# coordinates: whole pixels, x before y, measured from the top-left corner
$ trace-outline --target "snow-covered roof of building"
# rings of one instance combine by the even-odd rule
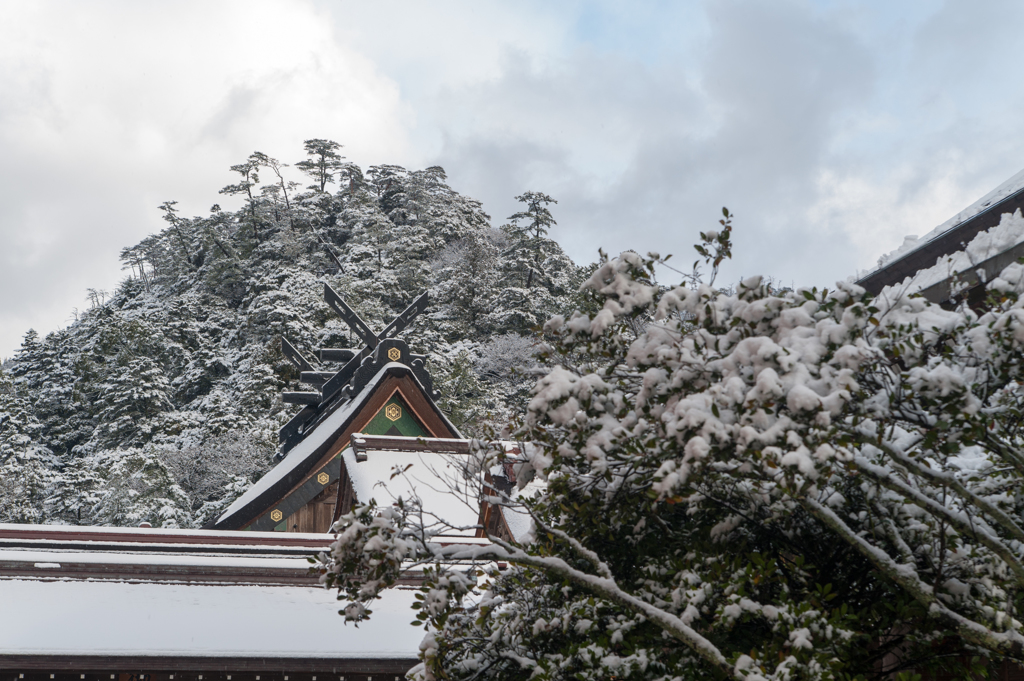
[[[392,588],[374,605],[372,618],[358,627],[344,623],[334,594],[318,586],[297,586],[42,579],[0,579],[0,602],[5,616],[0,617],[0,656],[25,656],[222,657],[347,659],[386,658],[414,661],[423,633],[411,626],[415,589]]]
[[[388,362],[381,367],[360,392],[351,398],[337,401],[325,414],[320,416],[312,427],[279,463],[229,506],[210,526],[228,529],[238,529],[285,497],[323,458],[330,448],[337,443],[342,433],[360,416],[386,379],[393,377],[405,379],[426,397],[427,393],[412,369],[399,362]],[[433,417],[443,423],[445,428],[456,435],[458,431],[429,399],[428,403],[434,411]],[[337,472],[331,471],[331,481],[337,478]]]
[[[923,236],[910,235],[904,238],[904,242],[900,247],[879,257],[876,267],[860,274],[865,275],[884,266],[898,258],[975,217],[982,212],[991,208],[1024,189],[1024,170],[1022,170],[969,206],[939,225]]]
[[[147,659],[165,669],[204,669],[195,659],[221,659],[217,668],[296,669],[335,671],[373,669],[402,673],[414,663],[423,632],[411,626],[415,577],[388,591],[372,607],[373,617],[358,627],[345,624],[334,593],[319,586],[305,558],[327,548],[330,536],[287,533],[182,531],[122,528],[72,528],[0,524],[0,669],[27,668],[87,669],[122,664],[145,665]]]
[[[344,462],[358,502],[365,503],[374,498],[379,506],[396,503],[399,498],[406,500],[418,499],[425,515],[434,519],[444,527],[437,528],[441,535],[475,536],[480,514],[480,502],[477,485],[467,484],[466,473],[469,458],[467,454],[372,449],[363,457],[358,457],[354,449],[350,448],[343,451]]]
[[[955,254],[982,232],[995,230],[1000,226],[1002,216],[1014,213],[1024,207],[1024,169],[922,237],[908,236],[899,248],[879,258],[877,267],[857,273],[857,282],[875,294],[885,286],[899,283],[919,271],[942,265],[944,257]],[[1010,238],[1009,230],[1003,230],[988,242],[994,247],[996,241],[1014,241],[1004,247],[1011,247],[1024,240],[1024,234]],[[917,286],[921,290],[935,283]]]
[[[342,403],[324,420],[319,423],[314,430],[307,434],[280,462],[226,509],[217,520],[222,521],[230,517],[263,495],[312,458],[319,458],[322,454],[322,448],[329,444],[333,437],[359,409],[365,399],[384,378],[389,369],[400,365],[392,363],[385,366],[372,380],[365,391],[354,398]]]
[[[933,265],[921,269],[899,282],[893,282],[890,286],[904,288],[911,293],[924,291],[958,274],[980,267],[987,261],[998,255],[1006,252],[1024,242],[1024,219],[1019,209],[1015,212],[1002,214],[999,224],[977,234],[959,250],[938,257]],[[983,280],[993,272],[982,276]]]

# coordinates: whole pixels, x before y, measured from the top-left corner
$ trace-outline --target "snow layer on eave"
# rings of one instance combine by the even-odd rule
[[[501,511],[506,524],[514,540],[521,543],[530,535],[533,528],[533,522],[531,517],[522,509],[515,507],[501,507]]]
[[[520,542],[532,542],[533,530],[533,522],[532,518],[523,506],[514,506],[502,506],[502,513],[505,521],[515,541]],[[535,476],[533,479],[520,489],[516,489],[512,494],[513,502],[531,499],[546,492],[546,482]]]
[[[998,225],[977,234],[967,245],[965,249],[938,258],[933,266],[921,269],[912,276],[905,278],[902,282],[885,287],[879,295],[884,295],[889,289],[911,293],[918,292],[943,281],[954,275],[968,270],[1024,241],[1024,218],[1019,210],[1012,214],[1004,213]]]
[[[36,548],[27,549],[9,548],[0,550],[0,561],[14,563],[62,563],[137,566],[188,566],[193,567],[279,569],[308,570],[309,563],[306,557],[284,558],[278,557],[229,556],[162,553],[101,552],[83,552],[70,549],[56,549],[43,551]],[[55,568],[53,577],[61,577],[59,568]]]
[[[401,451],[369,450],[365,461],[357,461],[353,449],[347,448],[343,453],[344,462],[358,502],[366,503],[372,498],[381,506],[389,505],[401,498],[405,500],[419,497],[428,525],[440,520],[446,526],[440,534],[470,536],[475,535],[475,529],[453,529],[458,528],[475,528],[479,518],[480,504],[477,494],[477,486],[464,478],[464,471],[469,459],[469,455]]]
[[[200,547],[198,550],[237,545],[234,541],[225,544],[195,543],[187,542],[188,538],[198,538],[204,540],[221,537],[237,540],[239,536],[238,531],[125,527],[68,525],[44,525],[0,523],[0,532],[10,532],[27,535],[37,532],[52,533],[65,533],[70,536],[60,538],[61,540],[91,543],[105,543],[110,541],[102,536],[85,540],[72,535],[94,534],[101,535],[116,535],[118,545],[132,546],[136,545],[141,547],[168,544],[194,546]],[[278,532],[248,532],[245,536],[246,540],[251,540],[255,544],[260,540],[280,540],[284,538],[288,539],[289,544],[260,544],[260,548],[271,550],[275,548],[295,548],[295,542],[306,539],[312,544],[324,543],[324,535],[319,533],[288,533],[285,538]],[[166,537],[166,542],[123,541],[122,537],[134,535],[149,537],[157,536]],[[45,542],[56,541],[50,538],[38,538],[34,539],[18,537],[19,540]],[[1,542],[10,537],[0,537]]]
[[[924,245],[930,241],[974,217],[1009,196],[1024,188],[1024,169],[1010,178],[1005,182],[922,237],[911,235],[905,237],[903,244],[895,250],[881,256],[875,267],[857,273],[857,280],[861,279],[881,269],[890,263]]]
[[[406,366],[398,363],[388,363],[371,380],[359,395],[337,410],[320,423],[291,450],[286,457],[229,506],[218,518],[217,522],[222,522],[249,504],[313,455],[320,446],[337,432],[357,408],[363,404],[365,395],[373,391],[389,369],[394,366]]]
[[[415,590],[389,589],[372,606],[372,618],[358,627],[344,624],[334,593],[321,587],[142,583],[0,579],[0,595],[4,616],[0,620],[0,655],[99,655],[293,658],[298,657],[337,658],[416,658],[423,631],[410,626]]]

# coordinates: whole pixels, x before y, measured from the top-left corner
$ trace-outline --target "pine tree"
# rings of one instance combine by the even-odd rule
[[[503,227],[510,238],[511,244],[510,254],[513,267],[519,270],[523,278],[522,287],[529,289],[536,283],[541,284],[546,278],[545,266],[550,250],[550,240],[546,238],[550,228],[556,223],[547,205],[558,202],[546,194],[530,191],[514,198],[526,205],[526,210],[517,212],[509,217],[509,223]]]
[[[337,152],[343,146],[331,140],[321,139],[308,139],[304,143],[307,158],[294,164],[313,181],[309,188],[323,194],[326,190],[326,186],[334,180],[335,173],[343,167],[343,157]]]
[[[498,332],[532,333],[551,315],[559,313],[567,314],[572,311],[562,307],[563,301],[576,290],[579,280],[578,268],[564,253],[557,243],[547,237],[549,229],[556,223],[547,206],[555,200],[540,192],[527,192],[515,198],[526,205],[526,210],[513,214],[502,228],[507,238],[505,250],[502,255],[500,280],[501,288],[489,317],[491,327]]]

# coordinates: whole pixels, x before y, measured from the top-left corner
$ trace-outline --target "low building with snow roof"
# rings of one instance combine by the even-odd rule
[[[367,345],[362,349],[320,349],[317,363],[342,362],[340,370],[322,371],[285,340],[282,347],[313,391],[285,393],[285,401],[303,407],[280,432],[282,446],[277,465],[202,530],[187,531],[144,528],[106,528],[0,525],[0,679],[85,679],[134,678],[247,681],[398,681],[416,662],[422,632],[409,624],[420,575],[408,574],[374,606],[374,618],[357,626],[344,624],[334,593],[322,588],[307,559],[329,549],[333,522],[355,506],[374,500],[380,505],[415,499],[431,521],[435,538],[442,543],[487,543],[487,533],[515,539],[529,531],[528,515],[510,516],[493,492],[514,490],[517,444],[505,444],[510,460],[484,472],[475,471],[469,442],[440,410],[424,360],[396,337],[426,305],[425,293],[378,335],[332,290],[325,285],[325,298]]]

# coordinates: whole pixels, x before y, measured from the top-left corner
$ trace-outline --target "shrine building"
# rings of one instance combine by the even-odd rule
[[[334,592],[320,587],[307,559],[329,549],[332,523],[356,504],[374,498],[381,505],[415,493],[425,509],[446,520],[437,538],[444,543],[486,543],[485,531],[512,539],[527,529],[523,519],[482,503],[470,486],[452,484],[466,474],[470,444],[439,408],[424,358],[397,337],[428,305],[425,293],[381,332],[376,333],[326,284],[325,300],[364,343],[362,348],[316,350],[313,362],[283,338],[283,353],[298,367],[308,392],[284,392],[284,402],[302,407],[280,431],[281,448],[276,466],[202,530],[21,525],[0,525],[0,680],[73,679],[132,681],[399,681],[415,663],[424,631],[410,625],[421,574],[408,573],[374,605],[371,619],[356,626],[345,624]],[[510,465],[487,473],[487,483],[509,489],[514,478]]]

